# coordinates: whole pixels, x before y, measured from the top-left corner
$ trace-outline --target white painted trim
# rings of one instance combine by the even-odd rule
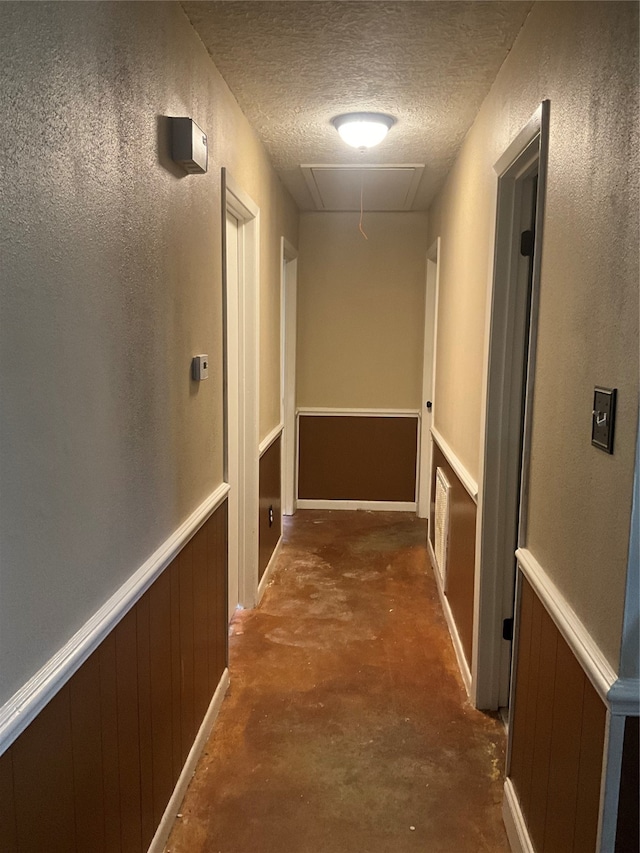
[[[228,484],[221,484],[130,577],[106,602],[35,675],[0,708],[0,754],[4,753],[95,650],[174,559],[184,546],[223,502],[227,497],[229,489]]]
[[[535,849],[531,840],[516,792],[510,779],[506,778],[504,784],[504,792],[502,813],[508,838],[512,853],[536,853]]]
[[[428,553],[436,583],[440,600],[451,638],[459,669],[467,693],[470,697],[472,684],[471,679],[471,672],[467,661],[454,617],[447,597],[444,590],[437,566],[435,555],[431,541],[427,538],[427,543]]]
[[[426,274],[423,349],[423,367],[419,446],[419,461],[417,481],[417,495],[418,517],[428,518],[430,513],[430,499],[432,472],[432,443],[430,439],[430,428],[433,423],[435,379],[435,364],[437,333],[437,319],[439,276],[439,255],[440,237],[435,242],[428,251],[426,257]],[[431,410],[427,409],[426,404],[431,401]]]
[[[623,716],[640,716],[640,680],[636,678],[618,678],[611,687],[607,695],[607,703],[612,714]]]
[[[432,426],[430,431],[433,439],[442,452],[458,478],[473,501],[477,504],[478,496],[478,484],[472,477],[446,441],[436,428]]]
[[[547,100],[541,103],[535,111],[525,126],[518,134],[499,158],[494,165],[494,170],[497,175],[502,175],[508,170],[534,138],[541,132],[546,110],[548,113],[549,101]]]
[[[228,197],[226,201],[226,209],[231,211],[235,217],[243,221],[249,221],[258,217],[260,213],[259,207],[235,180],[228,170],[223,167],[225,178],[225,187]]]
[[[238,585],[240,558],[239,550],[240,536],[239,530],[241,508],[239,498],[241,478],[240,427],[240,340],[239,299],[241,284],[239,222],[226,207],[225,170],[222,171],[223,195],[224,199],[222,247],[223,253],[223,369],[224,480],[230,485],[228,511],[227,586],[227,617],[231,618],[239,599]]]
[[[240,409],[238,429],[240,438],[238,500],[239,507],[238,532],[238,603],[247,608],[254,607],[257,595],[259,542],[258,531],[259,501],[259,388],[260,222],[260,209],[235,181],[227,170],[223,168],[224,196],[225,209],[238,219],[242,258],[241,283],[239,290],[239,327],[240,331],[239,354]]]
[[[610,690],[617,680],[617,675],[592,637],[563,595],[528,549],[517,549],[516,554],[518,564],[523,574],[542,603],[602,700],[607,703]]]
[[[281,241],[281,407],[281,418],[284,425],[281,462],[282,466],[282,515],[292,515],[296,510],[297,440],[296,385],[297,313],[297,250],[282,236]]]
[[[535,364],[537,320],[548,150],[549,102],[545,100],[493,167],[498,177],[492,242],[495,246],[487,277],[486,316],[481,405],[479,491],[475,554],[473,672],[473,701],[477,708],[495,709],[505,700],[511,650],[502,637],[502,621],[513,613],[513,554],[516,532],[518,545],[526,542],[526,508],[528,493],[528,467],[531,424],[531,404]],[[524,191],[528,186],[527,178],[536,167],[538,175],[535,228],[536,237],[531,290],[529,306],[522,298],[519,243]],[[514,353],[527,352],[526,386],[522,388],[520,364],[514,363]],[[519,498],[520,513],[516,520],[513,513]],[[523,422],[522,399],[527,400]],[[523,427],[522,449],[519,435]]]
[[[276,564],[283,545],[283,537],[281,535],[276,545],[258,586],[257,597],[257,603],[259,604],[270,579],[270,576]]]
[[[188,755],[171,797],[148,849],[148,853],[163,853],[165,846],[180,810],[181,805],[196,768],[197,763],[210,735],[219,713],[229,685],[229,670],[225,669]]]
[[[261,457],[277,439],[282,433],[285,426],[280,422],[263,440],[259,446],[259,456]]]
[[[326,510],[355,510],[378,511],[392,511],[415,512],[416,508],[416,502],[369,501],[347,500],[326,500],[298,499],[297,505],[299,509],[303,510],[307,509]]]
[[[284,237],[282,237],[281,240],[283,259],[284,257],[287,261],[296,260],[298,257],[298,252],[297,248]]]
[[[334,408],[312,407],[299,407],[297,410],[298,415],[329,416],[347,416],[370,417],[420,417],[421,413],[420,409],[400,409],[366,408]]]

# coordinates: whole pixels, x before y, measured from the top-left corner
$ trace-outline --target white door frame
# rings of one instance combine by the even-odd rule
[[[520,514],[517,545],[522,546],[525,536],[532,393],[535,358],[544,205],[548,151],[549,102],[545,100],[494,166],[498,179],[493,274],[490,278],[489,306],[485,339],[485,370],[483,386],[483,410],[485,414],[481,427],[481,453],[476,540],[472,677],[472,698],[477,708],[496,710],[504,699],[505,681],[509,679],[510,644],[502,638],[502,622],[513,610],[513,575],[510,567],[514,565],[513,528],[509,523],[509,509],[513,510],[520,489]],[[518,281],[522,272],[518,247],[524,182],[536,167],[538,176],[533,269],[530,306],[519,295]],[[522,352],[526,324],[515,320],[524,311],[529,312],[528,368],[526,381],[523,438],[520,446],[520,432],[522,425],[522,380],[517,375],[516,353]],[[521,469],[516,477],[509,477],[509,467],[522,452]]]
[[[223,281],[225,297],[225,334],[224,349],[225,371],[225,478],[231,489],[237,490],[237,524],[230,517],[229,530],[229,555],[237,554],[238,568],[238,604],[244,607],[253,607],[257,599],[258,573],[259,450],[259,268],[260,210],[223,167],[222,172],[223,223]],[[227,293],[226,220],[227,212],[238,220],[239,263],[237,299],[231,299]],[[234,469],[229,463],[230,434],[237,433],[237,483],[230,482],[229,471]],[[227,376],[230,351],[238,354],[238,388],[230,388]],[[237,406],[229,406],[231,394],[236,394]],[[229,607],[231,616],[236,604],[230,600]]]
[[[426,258],[426,284],[425,307],[422,392],[420,426],[420,456],[418,484],[417,516],[428,519],[430,514],[431,480],[433,453],[433,443],[431,439],[431,428],[433,421],[435,386],[438,298],[439,290],[439,273],[440,239],[439,236],[428,251]],[[431,404],[431,409],[426,408],[428,400]]]
[[[293,515],[296,510],[297,495],[296,476],[297,472],[296,399],[297,294],[297,266],[298,251],[282,236],[281,241],[281,422],[283,426],[282,457],[282,515]]]

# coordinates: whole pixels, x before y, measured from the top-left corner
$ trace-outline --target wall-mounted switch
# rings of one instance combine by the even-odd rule
[[[613,446],[615,415],[616,397],[617,389],[609,389],[596,386],[594,390],[594,399],[592,415],[592,433],[591,444],[610,454],[613,454]]]
[[[208,378],[208,367],[209,359],[207,354],[196,355],[192,360],[192,378],[197,381],[201,381]]]

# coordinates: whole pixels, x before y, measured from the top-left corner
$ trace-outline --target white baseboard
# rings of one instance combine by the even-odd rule
[[[216,720],[229,685],[229,670],[225,669],[210,704],[184,765],[171,797],[148,849],[148,853],[163,853],[167,839],[168,839],[198,761],[211,732]]]
[[[0,709],[0,755],[4,753],[88,658],[173,560],[188,541],[224,501],[229,493],[229,485],[225,483],[219,486],[156,550],[76,633]]]
[[[282,549],[283,539],[282,534],[278,541],[258,586],[256,600],[256,605],[259,604],[266,588],[269,582],[270,575],[276,563],[281,550]]]
[[[504,785],[504,793],[502,813],[512,853],[536,853],[534,848],[524,818],[517,795],[510,779],[506,778]]]
[[[458,664],[465,688],[469,697],[471,696],[472,680],[471,672],[466,658],[452,611],[444,591],[439,573],[436,567],[436,560],[431,541],[427,539],[428,552],[437,586],[441,604],[452,641]]]
[[[416,512],[416,502],[367,501],[347,500],[325,500],[297,499],[297,509],[336,510],[355,510],[378,511],[397,511]]]

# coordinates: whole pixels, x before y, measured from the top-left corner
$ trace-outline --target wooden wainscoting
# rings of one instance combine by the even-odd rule
[[[169,566],[0,759],[0,850],[4,853],[140,853],[146,851],[165,810],[197,732],[227,664],[227,505],[226,500],[184,547]]]
[[[416,502],[416,472],[418,425],[418,416],[317,415],[301,413],[299,417],[299,454],[298,497],[302,500],[338,500],[388,502]]]
[[[438,445],[433,442],[433,455],[429,535],[432,547],[434,546],[435,484],[436,471],[438,467],[443,469],[451,486],[446,595],[468,666],[471,668],[473,641],[475,555],[476,517],[477,507]]]
[[[537,853],[595,853],[596,847],[606,716],[605,706],[530,584],[521,575],[522,589],[518,618],[519,622],[511,730],[512,746],[509,772],[531,840]]]
[[[282,531],[281,500],[281,434],[269,446],[260,457],[259,470],[259,580],[263,577],[265,571],[280,539]],[[273,523],[269,526],[269,510],[271,506],[273,513]]]

